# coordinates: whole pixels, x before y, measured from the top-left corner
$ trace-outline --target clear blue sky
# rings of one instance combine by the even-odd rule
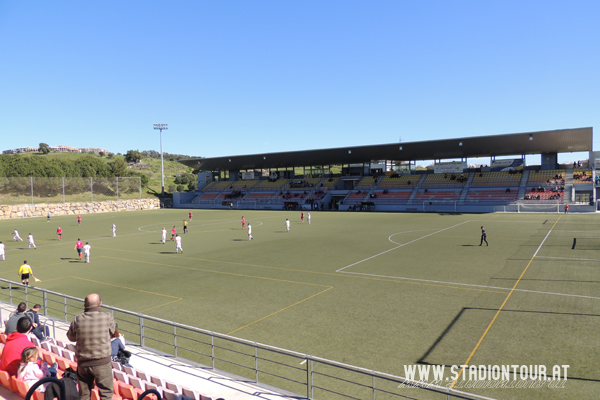
[[[480,1],[352,1],[146,1],[0,1],[0,111],[2,118],[1,149],[47,144],[103,148],[116,153],[132,149],[159,150],[159,136],[152,123],[169,123],[169,130],[164,135],[164,151],[205,157],[386,143],[415,141],[581,127],[600,128],[600,1]]]

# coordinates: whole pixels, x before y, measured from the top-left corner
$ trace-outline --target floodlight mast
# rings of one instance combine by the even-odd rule
[[[162,135],[162,131],[164,130],[168,130],[168,124],[161,124],[155,123],[154,125],[154,129],[160,131],[160,142],[161,164],[161,196],[164,196],[164,164],[163,156]]]

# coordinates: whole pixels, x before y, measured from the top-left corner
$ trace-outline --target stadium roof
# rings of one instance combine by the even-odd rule
[[[529,154],[545,154],[592,151],[593,128],[581,128],[462,138],[349,147],[272,153],[204,158],[193,158],[179,161],[192,168],[207,171],[235,171],[255,169],[267,169],[309,166],[320,166],[365,163],[382,160],[403,161],[458,159],[505,156],[519,156]]]

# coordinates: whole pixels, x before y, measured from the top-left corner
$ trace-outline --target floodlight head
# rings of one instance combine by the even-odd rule
[[[161,124],[155,123],[154,125],[154,129],[159,130],[168,130],[168,124]]]

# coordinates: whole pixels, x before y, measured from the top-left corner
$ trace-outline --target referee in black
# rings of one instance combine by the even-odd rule
[[[482,246],[482,244],[485,240],[486,246],[490,246],[489,245],[487,241],[487,236],[486,231],[482,225],[481,227],[481,241],[479,246]]]

